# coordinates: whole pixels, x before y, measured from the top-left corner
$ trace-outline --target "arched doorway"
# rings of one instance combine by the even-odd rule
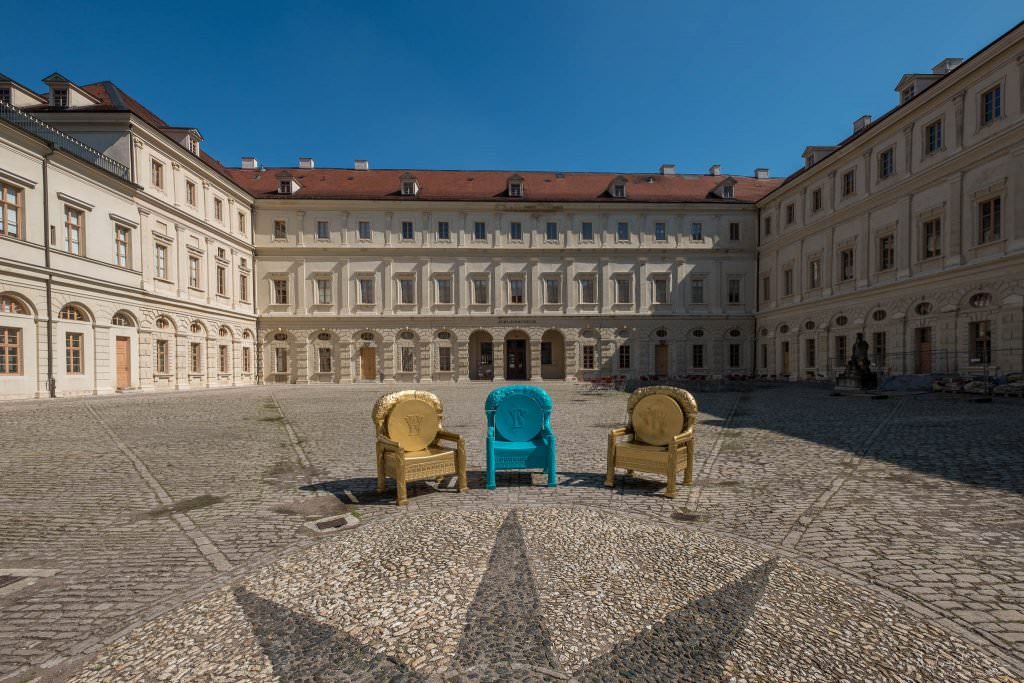
[[[565,379],[566,374],[565,365],[565,344],[563,335],[558,330],[548,330],[542,334],[540,359],[541,363],[541,378],[547,380],[558,380]]]
[[[469,338],[469,376],[471,380],[492,380],[494,376],[493,355],[493,337],[485,331],[479,330],[472,333]]]
[[[505,338],[505,372],[504,376],[506,380],[526,380],[530,377],[529,336],[521,330],[515,330],[507,334]]]
[[[371,331],[362,331],[354,335],[354,340],[357,350],[353,357],[353,376],[356,381],[376,381],[383,378],[380,372],[380,364],[379,351],[381,344],[380,336]]]

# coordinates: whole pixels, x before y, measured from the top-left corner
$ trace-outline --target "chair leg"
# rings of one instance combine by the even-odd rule
[[[407,486],[404,477],[396,480],[396,489],[397,505],[402,506],[407,504]]]
[[[605,483],[604,482],[605,487],[612,488],[615,484],[614,450],[610,450],[607,461],[607,469]]]
[[[686,443],[687,459],[684,480],[684,484],[688,486],[692,485],[694,462],[694,445],[692,439]]]
[[[383,455],[379,447],[378,446],[377,461],[377,493],[383,493],[386,489],[386,479]]]
[[[488,442],[486,456],[487,460],[486,467],[486,489],[496,489],[495,458],[492,442]]]
[[[457,482],[458,490],[461,494],[468,490],[468,485],[466,467],[466,455],[464,445],[460,443],[457,450],[456,456]]]
[[[547,479],[547,487],[557,487],[557,478],[556,473],[555,458],[552,456],[549,460],[546,470],[548,478]]]
[[[673,445],[670,445],[667,463],[667,468],[666,472],[667,480],[665,493],[665,497],[671,499],[676,496],[676,490],[677,486],[676,481],[678,474],[678,453]]]

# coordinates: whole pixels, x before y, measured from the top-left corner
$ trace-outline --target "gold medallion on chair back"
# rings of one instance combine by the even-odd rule
[[[434,442],[440,427],[437,410],[427,402],[417,399],[406,399],[398,402],[390,412],[386,424],[388,438],[398,442],[403,451],[421,451]]]
[[[674,437],[684,431],[685,417],[683,412],[678,403],[672,397],[662,394],[655,394],[643,398],[634,407],[632,415],[632,423],[636,437],[644,443],[657,446],[664,446],[670,443]]]

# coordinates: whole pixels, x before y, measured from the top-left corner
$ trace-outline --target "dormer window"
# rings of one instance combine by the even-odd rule
[[[730,176],[724,179],[714,188],[710,194],[713,196],[724,199],[733,199],[735,195],[734,192],[734,187],[736,183],[735,179]]]
[[[722,197],[728,199],[734,199],[734,188],[732,184],[728,184],[722,187]]]
[[[0,102],[7,104],[11,104],[11,88],[7,87],[0,87]]]
[[[913,83],[903,89],[901,92],[901,103],[906,103],[914,97],[915,93],[915,89]]]
[[[523,178],[516,176],[509,179],[508,184],[508,197],[520,198],[524,196]]]
[[[194,155],[198,155],[198,142],[192,136],[188,136],[186,140],[188,151]]]
[[[67,88],[53,88],[53,107],[63,109],[69,107],[69,92]]]
[[[278,194],[292,194],[292,184],[290,180],[280,180],[279,183]]]
[[[612,193],[613,197],[618,198],[625,198],[626,194],[626,189],[625,184],[621,183],[615,183],[612,188]]]
[[[410,174],[404,174],[401,178],[401,184],[400,191],[402,196],[417,196],[420,188],[415,177]]]

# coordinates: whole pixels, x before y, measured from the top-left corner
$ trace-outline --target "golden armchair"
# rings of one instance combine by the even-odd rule
[[[626,469],[630,475],[635,471],[663,474],[667,479],[665,497],[674,498],[676,493],[676,478],[679,470],[685,470],[684,484],[691,485],[694,463],[694,429],[698,412],[696,401],[690,393],[682,389],[666,386],[652,386],[635,390],[629,398],[627,406],[629,424],[611,430],[608,439],[608,453],[606,487],[614,487],[615,468]],[[628,440],[620,440],[627,436],[633,437]]]
[[[467,491],[465,443],[460,435],[442,429],[443,408],[440,400],[432,393],[415,390],[406,390],[384,395],[375,402],[372,415],[376,431],[377,491],[382,494],[386,487],[386,478],[391,476],[396,482],[398,506],[407,503],[407,482],[438,479],[455,473],[459,492]]]

